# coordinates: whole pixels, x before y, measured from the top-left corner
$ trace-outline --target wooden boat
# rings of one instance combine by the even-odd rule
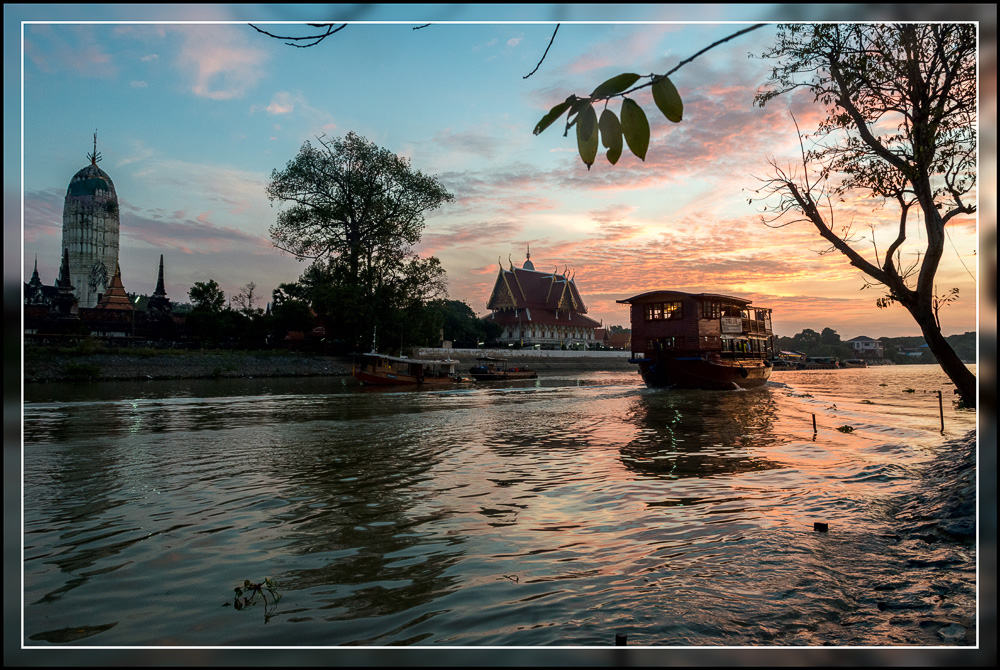
[[[479,364],[470,368],[469,373],[476,381],[503,381],[523,379],[532,379],[537,377],[537,372],[522,366],[510,367],[506,359],[487,357],[480,357],[476,359]]]
[[[353,369],[353,376],[364,384],[373,385],[412,385],[430,387],[444,387],[467,381],[455,373],[455,367],[459,361],[450,359],[434,360],[392,356],[371,352],[361,356],[360,364]]]
[[[840,362],[840,367],[845,368],[864,368],[868,367],[867,362],[863,359],[845,359]]]
[[[695,294],[676,291],[661,290],[644,293],[617,302],[630,305],[632,340],[632,363],[637,364],[640,375],[647,386],[653,388],[729,389],[750,388],[765,384],[771,373],[774,353],[770,308],[751,307],[751,301],[742,298],[708,293]]]
[[[798,369],[807,370],[825,370],[836,369],[841,366],[837,358],[835,357],[807,357],[805,361],[799,364]]]

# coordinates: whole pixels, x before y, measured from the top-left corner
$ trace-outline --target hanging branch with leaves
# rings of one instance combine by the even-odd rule
[[[625,145],[641,160],[645,160],[650,138],[650,128],[647,115],[635,100],[626,96],[650,86],[654,104],[667,120],[677,124],[683,119],[683,104],[680,94],[669,76],[709,50],[767,24],[756,24],[737,32],[706,47],[662,75],[652,74],[622,73],[603,82],[587,97],[571,95],[551,109],[535,126],[533,133],[537,136],[563,115],[567,114],[564,136],[575,126],[578,151],[588,169],[595,162],[599,143],[607,150],[606,157],[611,164],[617,164]],[[622,98],[620,118],[608,107],[608,103],[617,96]],[[606,105],[598,118],[594,105],[603,101]],[[636,82],[645,78],[650,81],[637,86]]]

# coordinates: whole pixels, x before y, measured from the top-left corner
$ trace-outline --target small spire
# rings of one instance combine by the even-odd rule
[[[166,295],[164,283],[164,275],[163,256],[161,253],[160,257],[157,283],[155,288],[154,295]]]
[[[91,162],[92,165],[96,166],[97,162],[101,161],[101,155],[97,151],[97,134],[96,129],[93,136],[94,140],[94,144],[93,153],[88,154],[87,157]]]
[[[526,259],[529,260],[530,260],[530,244],[527,245]]]

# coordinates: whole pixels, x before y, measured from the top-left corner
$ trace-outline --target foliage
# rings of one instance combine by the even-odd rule
[[[408,161],[351,132],[343,139],[317,138],[319,148],[306,141],[284,170],[274,170],[266,192],[270,200],[291,204],[280,212],[269,233],[275,246],[301,259],[320,260],[344,266],[349,278],[363,285],[370,296],[380,272],[397,267],[420,238],[424,214],[454,199],[435,178],[411,169]]]
[[[474,348],[482,344],[495,341],[502,332],[502,327],[494,323],[485,321],[477,317],[473,309],[463,301],[442,299],[429,302],[427,306],[428,311],[441,317],[434,322],[439,321],[444,340],[451,341],[456,348]]]
[[[617,163],[623,151],[623,142],[635,156],[644,161],[649,147],[650,129],[648,118],[641,106],[628,95],[650,86],[655,108],[671,123],[680,123],[683,118],[683,102],[679,92],[669,76],[705,52],[736,37],[759,28],[763,24],[756,24],[716,42],[683,61],[665,74],[642,75],[635,73],[621,73],[601,83],[587,96],[571,95],[550,109],[536,125],[533,132],[537,136],[566,113],[565,137],[575,125],[576,138],[579,155],[588,169],[595,162],[598,149],[598,139],[606,150],[606,158],[613,165]],[[610,100],[622,97],[620,120],[608,106]],[[599,119],[594,105],[602,102],[604,106]],[[636,85],[641,79],[649,79],[644,84]]]
[[[255,304],[259,301],[260,296],[257,290],[257,284],[252,281],[245,284],[233,299],[239,311],[248,316],[259,314],[264,311],[259,308],[255,308]]]
[[[762,222],[776,228],[800,221],[810,222],[825,240],[875,283],[885,287],[886,295],[875,302],[882,308],[898,302],[913,316],[934,356],[968,403],[975,402],[976,379],[942,336],[937,311],[958,296],[954,291],[938,297],[933,283],[944,249],[945,225],[957,216],[973,214],[976,179],[977,44],[975,24],[796,24],[780,26],[776,44],[761,55],[776,61],[772,76],[754,100],[761,106],[796,89],[806,89],[826,111],[815,132],[800,138],[803,147],[800,170],[781,168],[772,160],[773,173],[757,192],[768,216]],[[892,241],[881,253],[877,245],[875,223],[869,223],[870,237],[857,236],[848,224],[839,231],[834,228],[835,203],[863,195],[874,199],[878,207],[894,210],[898,220]],[[922,220],[921,248],[904,257],[904,251],[912,248],[913,219]],[[872,247],[869,257],[858,250],[857,243],[867,241]]]
[[[215,313],[221,312],[225,306],[225,295],[218,283],[214,279],[210,279],[206,282],[196,282],[189,290],[188,295],[192,303],[194,310],[200,310]]]
[[[843,433],[850,433],[854,430],[852,426],[848,425],[845,425],[838,427],[837,430]]]
[[[426,302],[446,295],[446,275],[437,257],[421,258],[411,251],[423,231],[424,214],[454,199],[435,178],[411,169],[408,161],[350,132],[342,139],[317,138],[318,148],[307,141],[283,171],[275,170],[267,189],[269,200],[291,204],[279,213],[269,232],[276,247],[312,263],[296,284],[280,286],[281,297],[306,303],[346,350],[354,350],[375,333],[395,344],[425,338],[428,327],[420,310]]]

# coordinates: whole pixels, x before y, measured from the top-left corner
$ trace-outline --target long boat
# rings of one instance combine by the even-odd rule
[[[391,356],[374,352],[361,355],[360,364],[355,366],[352,375],[364,384],[371,385],[412,385],[428,387],[444,387],[467,381],[456,373],[457,360],[449,359],[434,360]]]
[[[476,381],[502,381],[537,378],[537,372],[522,366],[510,367],[506,359],[483,356],[476,359],[478,364],[470,368],[469,373]]]
[[[651,388],[676,388],[726,390],[757,387],[765,384],[771,374],[774,351],[771,324],[771,309],[751,306],[751,301],[737,297],[708,293],[695,294],[668,290],[658,290],[640,294],[617,302],[630,305],[632,356],[629,360],[636,365],[645,384]]]

